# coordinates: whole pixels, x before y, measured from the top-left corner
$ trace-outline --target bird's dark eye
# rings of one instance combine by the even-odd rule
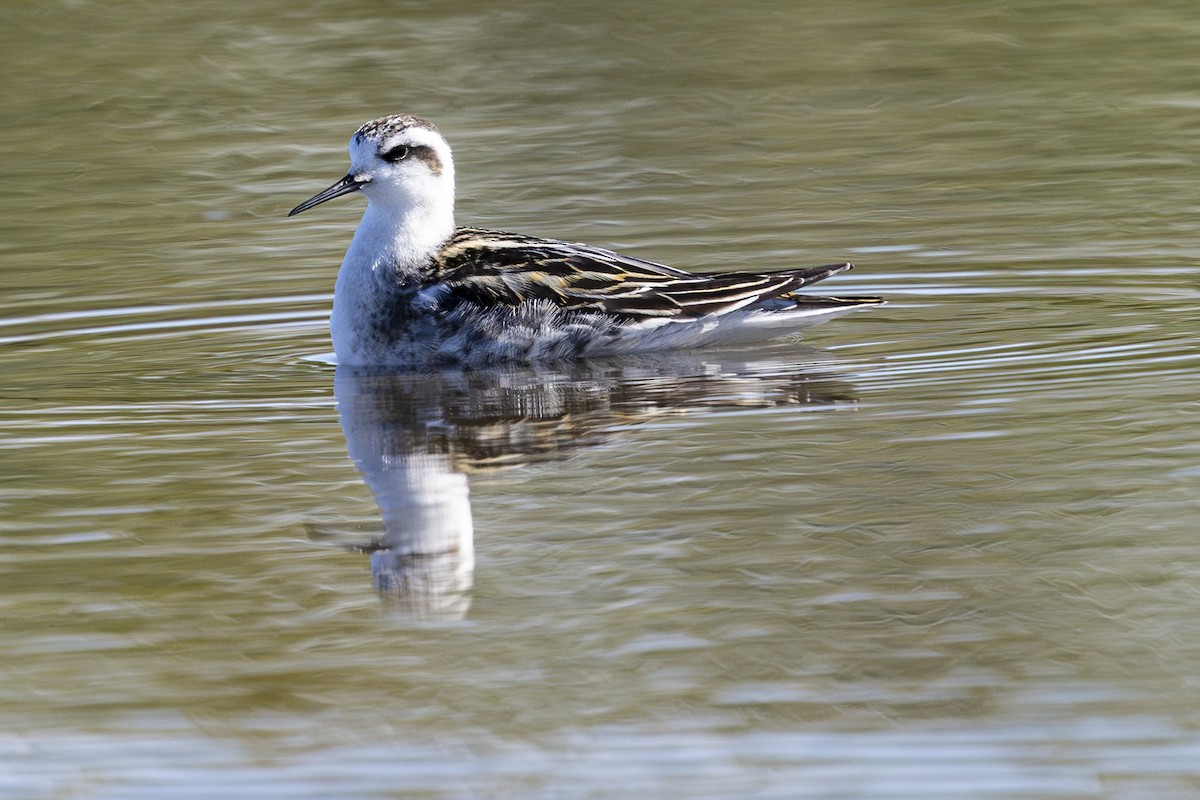
[[[409,153],[409,147],[405,145],[398,145],[393,147],[381,154],[382,159],[391,163],[395,163],[405,158]]]

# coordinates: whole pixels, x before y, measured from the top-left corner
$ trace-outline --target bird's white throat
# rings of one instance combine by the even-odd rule
[[[453,234],[455,227],[452,194],[449,201],[440,203],[417,202],[402,206],[381,201],[371,201],[368,194],[368,205],[349,246],[341,269],[374,273],[384,280],[411,281],[422,274],[445,241]]]

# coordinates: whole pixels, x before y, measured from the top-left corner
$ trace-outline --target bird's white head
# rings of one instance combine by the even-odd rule
[[[289,217],[338,196],[360,191],[367,197],[370,205],[397,220],[419,221],[448,220],[452,228],[454,201],[454,165],[449,145],[433,123],[417,116],[402,114],[383,117],[364,124],[352,136],[349,144],[350,168],[346,177],[291,210]]]

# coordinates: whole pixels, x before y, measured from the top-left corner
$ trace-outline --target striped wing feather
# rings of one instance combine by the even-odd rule
[[[486,303],[517,304],[534,298],[551,301],[567,309],[594,309],[625,319],[664,317],[692,318],[731,311],[765,299],[784,297],[799,288],[851,268],[847,263],[797,270],[695,274],[595,247],[479,229],[461,227],[440,252],[433,279],[450,286],[458,298]]]

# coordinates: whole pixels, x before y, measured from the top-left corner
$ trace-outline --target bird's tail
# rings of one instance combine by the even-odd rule
[[[796,279],[791,285],[769,299],[765,299],[761,307],[768,310],[784,311],[791,308],[803,308],[820,314],[823,310],[834,311],[839,308],[849,308],[882,305],[887,302],[882,298],[874,296],[828,296],[801,294],[798,290],[831,277],[852,270],[854,265],[850,263],[840,263],[796,270],[779,271],[791,273]]]

